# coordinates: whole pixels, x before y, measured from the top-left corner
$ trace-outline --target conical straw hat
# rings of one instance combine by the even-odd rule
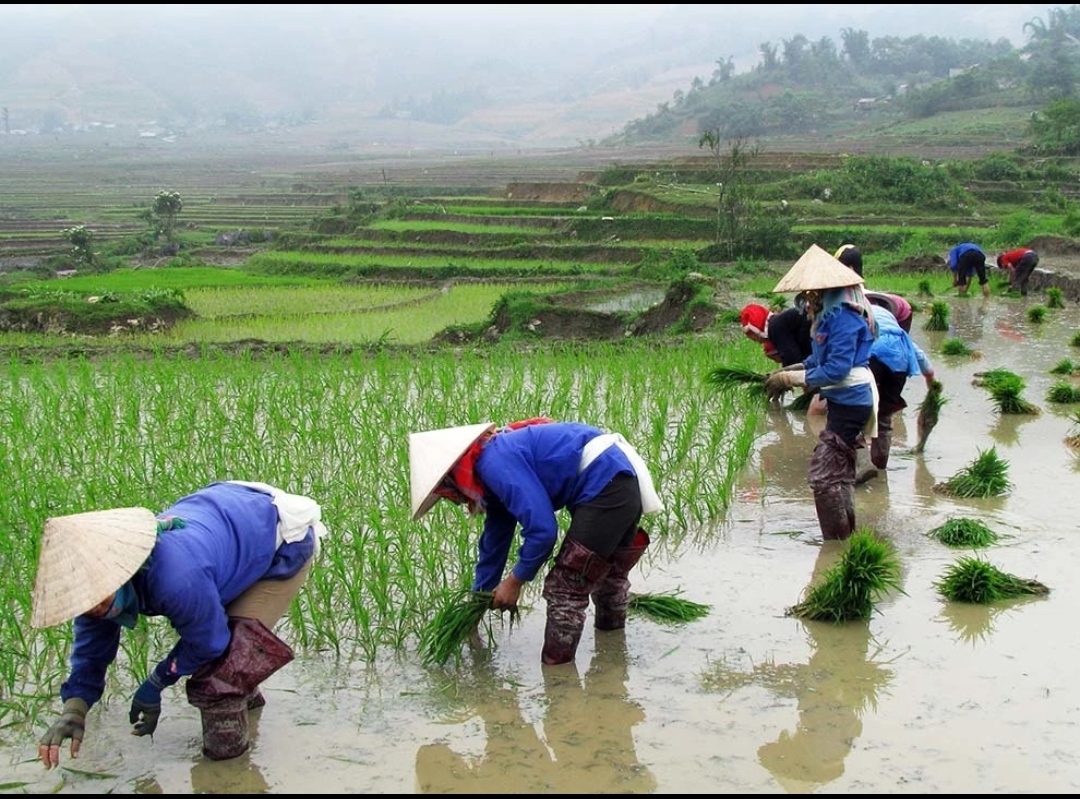
[[[86,612],[117,590],[134,574],[150,554],[156,540],[157,524],[155,514],[146,508],[131,507],[82,513],[48,519],[45,523],[34,590],[31,625],[36,628],[50,627]]]
[[[864,279],[853,270],[846,266],[818,245],[812,244],[781,279],[773,290],[777,293],[807,290],[819,290],[864,284]]]
[[[412,517],[418,520],[440,499],[433,492],[449,471],[474,442],[484,434],[495,429],[495,423],[487,423],[441,429],[411,434],[409,438],[410,481]]]

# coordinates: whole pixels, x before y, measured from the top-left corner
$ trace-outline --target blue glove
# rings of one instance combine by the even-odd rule
[[[153,671],[148,678],[142,683],[135,693],[132,700],[129,713],[129,721],[133,726],[132,734],[138,736],[151,735],[155,732],[161,712],[161,695],[165,686]]]

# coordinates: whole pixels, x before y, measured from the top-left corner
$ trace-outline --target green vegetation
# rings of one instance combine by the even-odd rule
[[[1037,324],[1045,321],[1048,310],[1046,306],[1040,305],[1034,305],[1027,309],[1027,320]]]
[[[683,623],[692,621],[702,618],[708,614],[711,608],[707,605],[683,598],[676,592],[665,594],[643,594],[631,593],[629,601],[628,610],[633,613],[642,615],[660,623]]]
[[[1066,404],[1080,402],[1080,389],[1068,382],[1060,381],[1051,386],[1047,393],[1047,401],[1056,404]]]
[[[973,350],[962,340],[958,338],[949,338],[941,343],[940,351],[943,355],[956,356],[964,356],[969,357],[974,354]]]
[[[1024,398],[1023,393],[1027,382],[1019,375],[1006,368],[997,368],[976,375],[975,384],[988,389],[994,404],[999,413],[1006,414],[1021,414],[1036,415],[1041,412],[1038,407]]]
[[[944,598],[951,601],[984,604],[1025,596],[1036,596],[1049,594],[1049,588],[1037,580],[1021,578],[1005,572],[985,560],[970,556],[961,558],[947,569],[935,583],[935,587]]]
[[[930,305],[930,314],[924,325],[925,330],[940,331],[947,331],[949,328],[949,320],[951,309],[947,302],[940,300],[933,300]]]
[[[976,459],[945,481],[936,485],[934,490],[954,496],[965,498],[985,498],[999,496],[1008,492],[1013,487],[1008,478],[1008,463],[997,454],[996,447],[991,447],[986,450],[980,450]]]
[[[838,622],[869,618],[877,602],[890,591],[902,591],[900,580],[900,562],[891,543],[879,537],[873,530],[863,528],[855,531],[845,543],[845,548],[838,562],[826,571],[818,583],[810,587],[801,601],[786,610],[787,615],[804,619]]]
[[[434,614],[429,622],[420,629],[418,647],[424,666],[443,665],[453,657],[460,659],[461,649],[472,635],[478,638],[481,623],[487,621],[492,601],[492,592],[475,592],[470,589],[465,589],[450,596]],[[511,612],[511,625],[519,615]],[[490,638],[490,621],[488,633]]]
[[[998,542],[1001,537],[981,520],[964,517],[951,518],[941,525],[930,530],[927,535],[950,547],[957,548],[980,548],[989,546]]]
[[[1065,308],[1064,300],[1064,296],[1062,291],[1059,287],[1051,286],[1046,288],[1046,307],[1053,309]]]

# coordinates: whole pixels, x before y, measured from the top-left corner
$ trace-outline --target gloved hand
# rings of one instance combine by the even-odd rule
[[[780,398],[789,390],[797,386],[805,386],[805,370],[778,370],[767,376],[764,386],[766,394],[770,400],[775,400]]]
[[[161,695],[164,685],[153,671],[136,691],[132,700],[129,712],[129,721],[133,726],[132,734],[138,736],[151,735],[155,732],[161,712]]]
[[[88,711],[88,705],[83,699],[71,698],[64,702],[62,713],[58,720],[54,722],[39,741],[39,757],[47,770],[59,765],[59,750],[65,740],[71,738],[70,753],[72,758],[76,758],[84,736],[86,715]]]

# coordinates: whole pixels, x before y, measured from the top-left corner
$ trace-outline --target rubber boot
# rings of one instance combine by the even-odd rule
[[[210,759],[219,760],[237,757],[248,749],[248,705],[262,696],[258,685],[294,658],[293,650],[257,619],[235,617],[228,620],[232,635],[227,649],[218,659],[196,671],[186,682],[188,702],[202,712],[203,754]]]
[[[873,461],[872,450],[863,446],[855,450],[855,484],[860,485],[878,476],[878,471]],[[870,448],[875,447],[880,439],[874,438]]]
[[[819,525],[825,540],[842,540],[848,538],[855,530],[854,489],[855,462],[857,450],[848,445],[838,434],[826,429],[820,435],[812,457],[808,477],[808,482],[813,492]]]
[[[630,546],[617,548],[610,559],[611,568],[605,577],[593,591],[591,596],[595,606],[595,629],[605,631],[624,629],[630,597],[630,582],[627,575],[642,557],[650,542],[648,534],[642,529],[638,528],[636,535]]]
[[[870,451],[870,460],[873,465],[882,470],[887,469],[891,449],[892,431],[892,414],[878,417],[878,436],[872,440]],[[859,469],[857,464],[857,471],[856,484],[860,482],[858,478]]]
[[[565,539],[554,565],[545,578],[542,594],[547,603],[547,615],[542,660],[545,665],[556,665],[573,661],[581,636],[591,593],[606,576],[612,565],[593,551],[571,539]]]

